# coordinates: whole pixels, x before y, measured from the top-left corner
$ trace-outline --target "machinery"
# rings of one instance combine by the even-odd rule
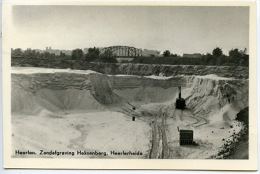
[[[185,101],[186,100],[181,97],[181,86],[177,87],[179,88],[179,96],[176,100],[176,109],[183,109],[181,110],[185,109],[186,104]]]

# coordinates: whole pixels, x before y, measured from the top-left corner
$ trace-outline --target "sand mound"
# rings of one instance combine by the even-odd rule
[[[27,91],[21,88],[18,88],[12,87],[12,93],[11,98],[12,96],[11,103],[11,109],[12,113],[17,112],[25,114],[32,114],[40,112],[43,108],[39,105],[37,97],[34,92]]]
[[[89,90],[68,89],[64,90],[41,89],[35,92],[26,91],[21,89],[12,89],[12,112],[17,112],[25,114],[37,114],[44,109],[54,112],[60,112],[68,110],[102,110],[105,108],[101,104],[97,102],[91,94]]]

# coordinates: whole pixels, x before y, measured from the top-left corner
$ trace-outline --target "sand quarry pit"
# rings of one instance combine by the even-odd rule
[[[243,125],[235,119],[237,113],[248,106],[248,79],[223,78],[215,75],[197,76],[172,76],[168,77],[156,76],[110,75],[101,74],[93,71],[86,71],[82,70],[12,67],[12,107],[12,141],[13,157],[21,157],[16,151],[24,152],[31,151],[36,155],[23,155],[23,157],[46,158],[132,158],[155,159],[159,158],[172,159],[205,159],[215,157],[227,141],[233,142],[232,135],[237,134],[243,129]],[[194,141],[198,144],[194,146],[179,146],[179,134],[177,127],[181,129],[189,129],[194,131]],[[175,109],[175,102],[178,95],[178,86],[182,86],[182,96],[185,100],[187,105],[184,110]],[[56,152],[65,152],[60,154]]]

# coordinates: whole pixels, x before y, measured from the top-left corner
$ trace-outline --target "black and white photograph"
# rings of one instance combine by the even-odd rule
[[[250,107],[256,108],[256,104],[250,105],[251,94],[250,90],[253,73],[249,73],[256,54],[252,51],[255,46],[250,43],[250,22],[252,10],[252,3],[240,5],[171,5],[159,4],[147,5],[99,4],[24,4],[10,4],[10,25],[8,29],[11,35],[6,53],[10,53],[8,59],[10,87],[9,111],[8,120],[8,134],[4,134],[10,141],[8,145],[9,152],[8,157],[12,160],[28,159],[35,160],[63,160],[130,159],[150,161],[157,160],[170,162],[184,160],[200,160],[220,162],[247,161],[255,159],[255,155],[249,147],[255,148],[255,142],[248,141],[256,136],[256,122],[251,122],[258,116],[251,113]]]

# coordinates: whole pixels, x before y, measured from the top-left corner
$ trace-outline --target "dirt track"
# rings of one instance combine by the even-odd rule
[[[169,156],[169,150],[166,132],[166,116],[167,118],[166,109],[168,108],[162,108],[159,112],[157,116],[155,116],[154,122],[153,120],[151,124],[152,126],[152,145],[151,150],[149,156],[149,158],[154,159],[167,159]]]

